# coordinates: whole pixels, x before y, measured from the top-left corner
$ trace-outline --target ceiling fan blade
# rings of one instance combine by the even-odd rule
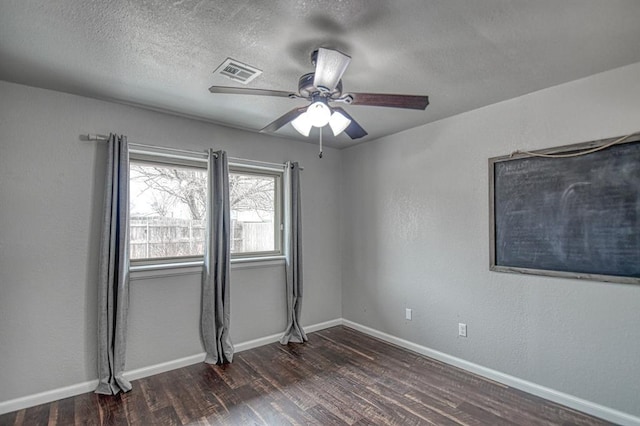
[[[317,53],[315,74],[314,75],[314,86],[317,88],[324,88],[331,92],[335,89],[342,76],[346,70],[352,58],[338,51],[324,48],[319,48]]]
[[[294,120],[303,113],[307,111],[307,106],[303,107],[296,108],[286,113],[269,124],[259,131],[262,133],[267,132],[274,132],[276,131],[288,123]]]
[[[344,131],[351,139],[358,139],[362,137],[369,135],[343,108],[337,107],[333,107],[332,109],[339,112],[351,121],[351,122]]]
[[[359,93],[348,93],[354,98],[350,105],[361,105],[376,106],[400,108],[410,109],[425,110],[429,103],[428,96],[407,95],[389,94]]]
[[[290,92],[271,90],[261,89],[243,88],[235,87],[217,86],[213,86],[209,88],[209,92],[216,94],[231,94],[252,95],[267,96],[284,97],[295,98],[299,97],[297,94]]]

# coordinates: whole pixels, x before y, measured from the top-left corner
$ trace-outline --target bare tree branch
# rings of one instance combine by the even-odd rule
[[[166,195],[155,199],[151,207],[161,216],[165,215],[176,203],[184,203],[189,210],[192,219],[204,219],[206,200],[206,180],[202,175],[201,171],[182,168],[132,165],[132,171],[136,171],[134,179],[138,179],[146,186],[145,190],[152,190]],[[238,211],[251,211],[262,218],[266,212],[270,212],[274,210],[275,179],[268,177],[230,173],[229,180],[231,209]]]

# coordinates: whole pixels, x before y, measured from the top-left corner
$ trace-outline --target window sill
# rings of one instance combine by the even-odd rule
[[[252,257],[242,258],[232,258],[230,262],[231,264],[231,269],[241,269],[256,268],[274,266],[280,265],[284,265],[285,261],[285,255],[275,255],[273,256]]]
[[[130,276],[130,280],[138,280],[187,275],[198,274],[202,274],[203,261],[190,261],[188,262],[181,262],[165,263],[142,265],[134,265],[129,267]],[[285,261],[285,257],[281,255],[275,256],[248,258],[237,258],[231,259],[230,264],[231,270],[257,268],[270,267],[284,265]]]

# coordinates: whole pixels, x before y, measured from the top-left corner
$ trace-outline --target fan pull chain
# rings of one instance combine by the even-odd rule
[[[320,127],[319,130],[319,158],[322,158],[323,156],[322,138],[322,127]]]

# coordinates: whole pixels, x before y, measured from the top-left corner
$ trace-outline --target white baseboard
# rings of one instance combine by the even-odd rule
[[[555,390],[458,358],[388,334],[348,320],[342,319],[343,325],[382,340],[471,372],[489,379],[549,400],[554,402],[617,424],[628,426],[640,426],[640,418],[632,415]]]
[[[275,334],[234,345],[234,349],[236,353],[262,346],[279,341],[283,334],[282,331],[281,333]],[[341,318],[303,327],[305,333],[310,333],[332,327],[342,325],[343,321]]]
[[[98,379],[88,381],[68,386],[47,391],[10,400],[6,401],[0,402],[0,415],[25,408],[47,403],[69,397],[93,391],[95,390],[98,384]]]
[[[6,401],[0,402],[0,414],[3,414],[70,397],[85,393],[94,391],[98,384],[98,379],[51,390]],[[195,364],[204,361],[205,357],[205,352],[162,363],[127,371],[123,375],[126,379],[131,381]],[[233,346],[236,353],[279,341],[283,333],[279,333],[268,336],[240,343]],[[321,323],[305,326],[304,330],[309,333],[342,324],[342,319],[340,318]]]
[[[178,359],[161,363],[124,372],[123,377],[130,381],[136,380],[169,371],[195,364],[204,361],[205,357],[205,352]]]
[[[305,333],[310,333],[329,328],[336,326],[343,325],[344,321],[342,318],[338,318],[340,319],[336,319],[320,323],[314,325],[306,326],[304,328]]]

